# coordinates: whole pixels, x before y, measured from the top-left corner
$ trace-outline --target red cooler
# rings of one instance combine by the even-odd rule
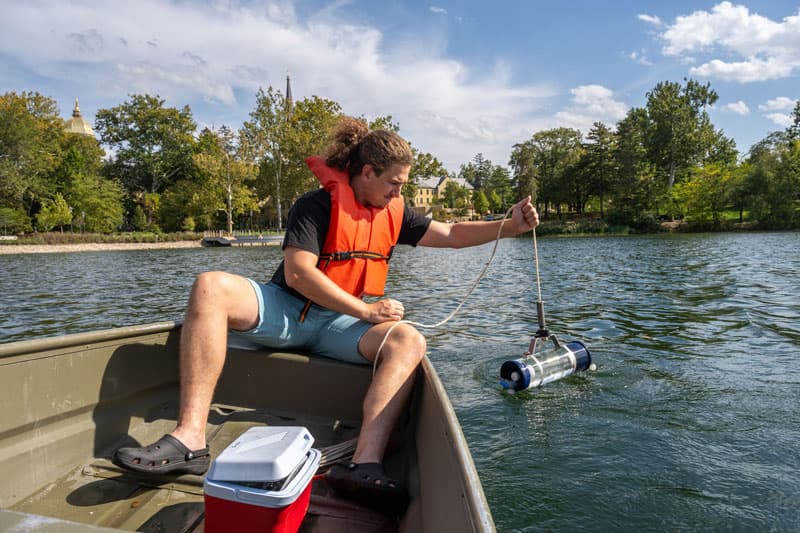
[[[220,454],[212,464],[204,482],[205,516],[205,532],[210,533],[251,532],[293,533],[298,530],[306,514],[310,500],[311,482],[320,462],[320,451],[311,448],[314,438],[305,427],[254,427],[242,434]]]

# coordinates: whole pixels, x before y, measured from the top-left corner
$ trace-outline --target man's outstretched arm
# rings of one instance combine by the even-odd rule
[[[461,248],[483,244],[496,239],[499,227],[503,224],[501,237],[512,237],[528,231],[539,223],[538,214],[532,204],[530,195],[513,206],[511,216],[504,221],[473,221],[448,224],[432,221],[428,229],[417,244],[422,246],[444,248]]]

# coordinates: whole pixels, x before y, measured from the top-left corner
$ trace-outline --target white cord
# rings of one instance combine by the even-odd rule
[[[489,258],[481,271],[473,283],[456,308],[445,318],[439,322],[429,325],[404,319],[396,322],[389,328],[377,350],[373,364],[373,377],[375,374],[379,358],[382,350],[389,336],[396,327],[403,323],[407,323],[420,328],[436,328],[443,325],[455,316],[475,289],[487,271],[496,254],[497,247],[500,241],[503,226],[508,216],[513,211],[513,205],[505,214],[498,229],[497,236]]]

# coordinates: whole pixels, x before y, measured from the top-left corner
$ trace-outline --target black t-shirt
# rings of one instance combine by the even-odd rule
[[[331,201],[330,194],[324,189],[319,189],[305,194],[297,200],[288,213],[288,218],[283,247],[290,246],[311,252],[318,256],[321,254],[326,238],[330,222],[331,210]],[[416,246],[427,230],[431,221],[427,217],[417,214],[410,208],[406,206],[404,212],[401,229],[397,243]],[[286,285],[284,270],[284,262],[282,261],[273,275],[271,281],[294,295],[304,299],[301,295]]]

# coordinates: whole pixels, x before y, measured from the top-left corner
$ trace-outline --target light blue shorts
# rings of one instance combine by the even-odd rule
[[[255,328],[245,332],[231,331],[231,335],[270,348],[305,352],[352,363],[371,364],[358,350],[358,344],[364,333],[374,325],[354,317],[326,309],[312,304],[303,323],[298,320],[306,302],[290,294],[272,282],[264,284],[248,279],[254,289],[258,300],[259,312],[259,321]]]

